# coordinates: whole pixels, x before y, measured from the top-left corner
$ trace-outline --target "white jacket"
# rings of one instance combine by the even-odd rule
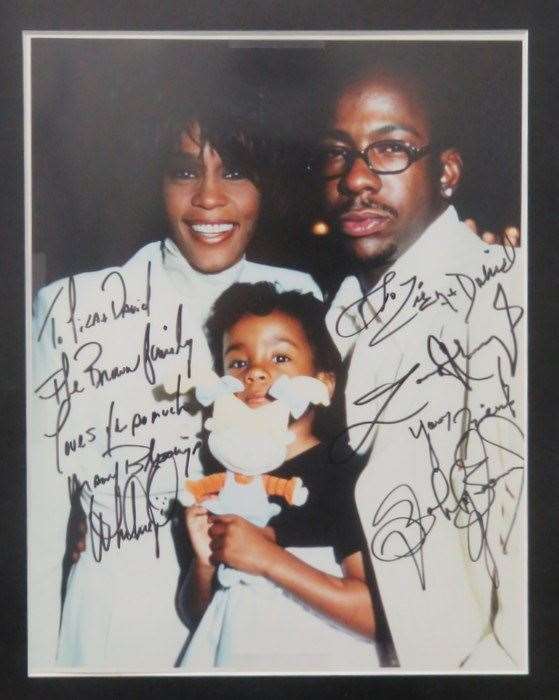
[[[347,416],[352,447],[366,456],[366,466],[356,486],[356,498],[380,594],[400,665],[409,671],[443,671],[465,669],[481,671],[526,671],[526,583],[524,417],[524,371],[523,262],[520,251],[484,244],[461,223],[451,207],[435,221],[364,299],[355,277],[345,279],[328,313],[328,323],[343,352],[351,356],[346,394]]]

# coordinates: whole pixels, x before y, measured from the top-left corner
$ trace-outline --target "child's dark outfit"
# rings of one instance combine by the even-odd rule
[[[227,589],[218,588],[189,644],[181,666],[192,671],[215,669],[293,671],[371,670],[379,666],[374,642],[348,630],[311,608],[265,578],[258,578],[256,583],[250,585],[239,583]],[[361,527],[354,502],[355,471],[346,464],[335,465],[330,461],[327,447],[320,444],[289,460],[270,474],[285,478],[299,476],[309,491],[308,501],[299,508],[281,503],[282,511],[268,523],[275,529],[277,543],[311,566],[335,576],[342,576],[340,564],[345,557],[362,550],[363,544]]]

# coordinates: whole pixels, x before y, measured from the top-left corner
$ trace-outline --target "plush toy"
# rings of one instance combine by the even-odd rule
[[[329,396],[325,385],[317,379],[305,376],[289,377],[282,375],[270,388],[268,393],[275,401],[253,408],[248,406],[234,394],[244,390],[242,382],[229,375],[219,378],[212,372],[204,382],[196,385],[196,397],[203,406],[213,405],[213,416],[206,421],[205,428],[210,431],[208,446],[214,457],[225,467],[226,471],[198,479],[187,479],[180,499],[183,505],[203,504],[210,512],[220,515],[229,514],[240,515],[255,525],[263,528],[282,508],[269,501],[269,496],[279,496],[292,506],[301,506],[307,501],[308,493],[300,478],[283,479],[267,474],[285,461],[287,448],[294,438],[288,427],[289,417],[300,418],[311,403],[329,405]],[[222,565],[217,572],[221,584],[227,587],[237,581],[252,582],[257,578]]]

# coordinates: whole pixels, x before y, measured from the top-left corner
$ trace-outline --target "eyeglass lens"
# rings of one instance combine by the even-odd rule
[[[409,152],[405,145],[392,142],[380,142],[369,145],[364,154],[369,166],[376,171],[389,173],[404,170],[409,166],[411,160]],[[320,154],[319,163],[320,174],[325,177],[332,177],[339,176],[347,172],[352,166],[356,158],[363,157],[358,151],[344,148],[329,148]]]

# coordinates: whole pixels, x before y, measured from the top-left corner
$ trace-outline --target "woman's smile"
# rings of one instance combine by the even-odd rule
[[[225,241],[233,236],[238,225],[237,223],[221,221],[217,222],[191,222],[186,222],[193,235],[206,243],[214,245]]]

